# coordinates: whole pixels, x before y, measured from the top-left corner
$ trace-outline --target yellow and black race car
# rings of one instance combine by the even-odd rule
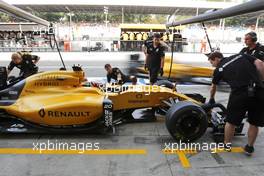
[[[155,112],[165,116],[166,126],[172,137],[177,140],[190,141],[200,138],[205,132],[208,126],[212,126],[216,132],[222,132],[224,123],[224,112],[225,108],[220,104],[210,105],[202,104],[206,101],[201,95],[195,94],[185,95],[177,92],[175,86],[171,83],[167,81],[160,81],[155,85],[127,85],[95,87],[85,85],[85,76],[81,67],[74,66],[72,71],[50,71],[36,74],[29,77],[16,83],[6,84],[6,70],[4,66],[0,68],[1,83],[0,100],[0,131],[14,133],[28,133],[32,132],[47,133],[53,132],[58,133],[65,133],[96,131],[106,131],[104,129],[113,129],[119,123],[133,121],[140,121],[133,118],[132,113],[136,110],[144,108],[151,108],[150,112]],[[216,107],[220,107],[224,111],[220,113],[211,110]],[[154,117],[154,113],[147,118],[141,118],[145,121]]]
[[[164,62],[164,73],[162,78],[160,77],[159,79],[168,79],[181,82],[188,82],[195,83],[211,85],[211,79],[214,69],[213,67],[198,66],[194,66],[190,64],[183,64],[172,62],[171,58],[170,56],[166,56]],[[139,59],[140,57],[139,55],[135,54],[130,56],[130,61],[128,66],[129,70],[128,69],[129,74],[138,76],[139,77],[147,78],[149,73],[148,72],[144,67],[143,61]]]
[[[197,77],[204,78],[211,78],[214,70],[214,68],[210,67],[200,67],[184,64],[182,64],[172,63],[172,66],[170,66],[170,58],[166,57],[165,59],[164,68],[164,77],[169,77],[177,80]],[[171,72],[170,70],[171,68]]]

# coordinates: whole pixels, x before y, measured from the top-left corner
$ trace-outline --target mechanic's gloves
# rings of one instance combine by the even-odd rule
[[[160,76],[163,76],[164,73],[163,68],[160,68]]]
[[[210,98],[209,103],[210,104],[215,104],[216,103],[214,98]]]

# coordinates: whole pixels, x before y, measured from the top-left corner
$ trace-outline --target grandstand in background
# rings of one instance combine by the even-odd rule
[[[153,1],[147,0],[140,0],[140,6],[138,1],[104,0],[99,0],[95,1],[89,0],[78,0],[74,1],[66,0],[57,0],[56,2],[51,0],[40,1],[26,0],[8,0],[7,2],[12,4],[24,10],[32,13],[37,12],[60,12],[69,14],[73,14],[78,12],[93,13],[99,13],[106,14],[106,8],[108,13],[122,13],[122,24],[108,23],[93,23],[87,23],[70,21],[66,24],[59,23],[55,24],[56,33],[61,49],[65,51],[65,44],[67,44],[67,50],[74,51],[139,51],[141,46],[147,35],[152,32],[157,32],[161,33],[163,40],[169,44],[171,43],[170,36],[164,26],[157,24],[130,24],[126,24],[124,14],[158,14],[169,15],[174,14],[178,16],[194,16],[209,11],[207,10],[227,8],[242,2],[238,0],[227,2],[210,2],[202,0],[187,0],[183,1],[169,0],[165,0],[160,3],[153,4]],[[220,20],[219,24],[215,24],[207,25],[209,35],[214,47],[219,47],[225,52],[233,52],[233,47],[242,47],[243,43],[243,37],[246,32],[254,30],[258,33],[260,39],[264,37],[264,29],[259,27],[259,19],[263,17],[261,13],[247,15],[249,19],[254,19],[252,25],[236,27],[225,26],[225,20]],[[41,40],[38,34],[34,36],[30,35],[30,26],[33,28],[36,24],[29,23],[29,24],[22,23],[10,24],[2,23],[0,26],[0,48],[5,51],[18,49],[27,47],[32,50],[43,51],[50,51],[49,42],[48,38]],[[200,44],[205,35],[200,25],[196,25],[186,26],[178,31],[185,40],[177,41],[182,43],[179,51],[188,52],[200,52]],[[27,41],[23,40],[19,41],[19,37],[23,34]],[[131,25],[138,26],[132,30]],[[13,30],[13,34],[6,31]],[[156,29],[152,28],[155,26],[160,26]],[[41,26],[36,27],[41,29]],[[123,47],[125,45],[130,47]]]

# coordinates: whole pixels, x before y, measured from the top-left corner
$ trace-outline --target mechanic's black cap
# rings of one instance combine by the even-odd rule
[[[218,51],[213,51],[215,52],[212,52],[208,54],[206,54],[208,58],[208,60],[214,60],[216,57],[222,59],[223,58],[223,54],[222,53]]]

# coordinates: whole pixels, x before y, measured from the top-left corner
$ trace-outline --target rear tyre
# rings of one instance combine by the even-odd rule
[[[178,141],[190,142],[199,139],[205,132],[208,126],[208,123],[207,116],[203,109],[199,106],[191,102],[186,101],[182,101],[173,105],[168,111],[166,115],[166,126],[169,132],[174,139]]]

